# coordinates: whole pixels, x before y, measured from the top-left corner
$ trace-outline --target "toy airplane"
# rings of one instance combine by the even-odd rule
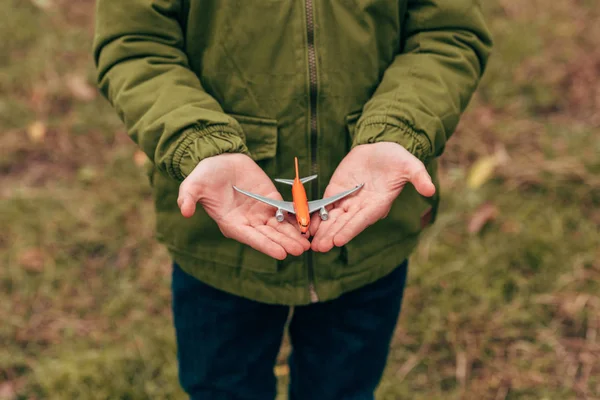
[[[274,179],[278,182],[287,184],[292,186],[292,191],[293,201],[291,202],[270,199],[265,197],[248,192],[233,186],[235,190],[250,197],[277,208],[275,215],[278,222],[282,222],[284,219],[283,210],[296,215],[301,232],[305,233],[309,230],[310,214],[318,210],[321,220],[327,220],[328,213],[325,207],[353,193],[363,187],[364,183],[357,186],[351,189],[330,197],[318,200],[310,201],[307,200],[306,192],[303,184],[316,178],[317,174],[300,179],[299,176],[297,156],[295,159],[295,166],[296,176],[294,180],[288,179]]]

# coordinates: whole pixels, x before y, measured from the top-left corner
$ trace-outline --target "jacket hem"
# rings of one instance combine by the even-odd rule
[[[275,277],[277,273],[270,272],[261,273],[228,263],[222,259],[218,261],[198,253],[193,255],[167,245],[172,258],[186,273],[208,285],[230,294],[266,304],[272,304],[294,306],[306,305],[311,303],[305,285],[301,286],[282,285],[277,279],[273,279],[271,284],[264,280],[265,276]],[[316,282],[321,302],[331,301],[350,291],[355,290],[374,282],[386,276],[408,259],[416,244],[417,240],[408,240],[391,244],[375,254],[362,260],[354,265],[340,267],[348,270],[348,272],[330,280]],[[222,271],[227,268],[227,272]]]

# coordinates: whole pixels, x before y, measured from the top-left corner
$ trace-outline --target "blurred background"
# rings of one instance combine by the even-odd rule
[[[485,78],[442,158],[443,207],[437,223],[427,231],[413,258],[405,301],[385,376],[378,393],[380,399],[600,399],[600,12],[597,0],[562,0],[552,1],[486,0],[485,9],[496,44]],[[165,250],[155,242],[153,208],[144,171],[145,156],[131,143],[113,109],[96,93],[91,55],[94,6],[93,0],[1,0],[0,44],[0,399],[184,399],[177,380],[175,344],[170,311],[170,262]],[[284,357],[290,349],[285,342],[275,371],[283,388],[289,376]]]

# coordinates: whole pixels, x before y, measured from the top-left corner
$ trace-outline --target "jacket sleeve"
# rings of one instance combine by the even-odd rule
[[[353,146],[377,142],[397,142],[426,164],[432,158],[442,154],[446,142],[456,128],[460,117],[477,86],[485,68],[492,44],[491,38],[484,20],[478,0],[409,0],[404,21],[404,39],[400,52],[386,70],[380,83],[372,97],[365,105],[357,126]]]
[[[184,48],[184,35],[178,19],[181,15],[181,0],[129,0],[122,2],[107,0],[97,0],[96,25],[93,49],[99,87],[125,124],[130,136],[155,164],[160,171],[179,181],[183,180],[203,158],[227,152],[248,153],[243,132],[238,122],[224,113],[219,103],[204,90],[198,77],[190,68]]]

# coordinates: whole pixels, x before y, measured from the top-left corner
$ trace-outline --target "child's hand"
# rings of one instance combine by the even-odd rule
[[[275,217],[275,210],[270,206],[239,194],[233,189],[233,185],[273,199],[282,200],[281,196],[270,179],[250,157],[242,154],[224,154],[203,159],[180,185],[178,202],[182,215],[190,218],[195,212],[197,201],[202,205],[210,217],[215,220],[224,236],[248,245],[274,258],[282,260],[289,254],[298,256],[310,248],[310,243],[299,231],[292,220],[287,219],[279,223]]]
[[[323,222],[317,215],[313,215],[310,231],[313,238],[311,246],[313,251],[326,252],[337,246],[343,246],[369,226],[387,215],[394,201],[406,183],[411,182],[421,195],[429,197],[435,193],[435,187],[423,163],[401,146],[390,141],[357,146],[345,157],[337,168],[323,196],[328,197],[362,183],[366,185],[355,194],[339,201],[329,213],[329,218]]]

